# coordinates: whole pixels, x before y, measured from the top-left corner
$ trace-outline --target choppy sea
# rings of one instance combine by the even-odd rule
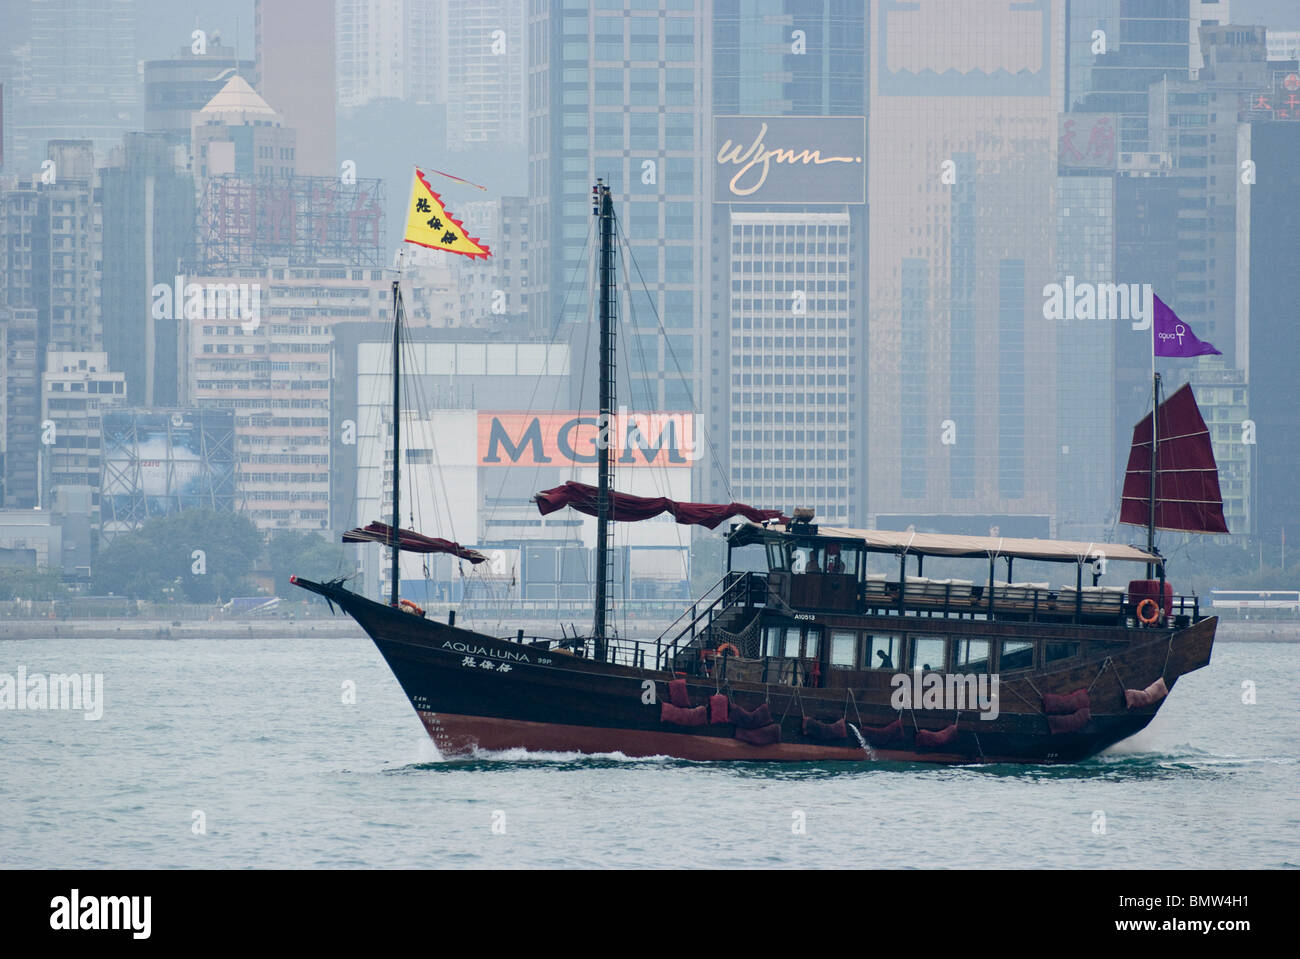
[[[1090,762],[1069,766],[937,766],[892,763],[722,764],[517,752],[443,761],[374,646],[363,640],[0,641],[0,674],[101,674],[103,717],[90,721],[79,711],[0,709],[0,868],[523,867],[814,867],[1300,868],[1300,643],[1218,643],[1210,667],[1181,679],[1150,728]]]

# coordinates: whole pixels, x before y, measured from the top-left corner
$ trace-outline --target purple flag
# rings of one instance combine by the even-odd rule
[[[1212,344],[1199,340],[1184,321],[1180,320],[1171,308],[1153,294],[1153,333],[1154,355],[1165,357],[1192,357],[1211,354],[1222,355]]]

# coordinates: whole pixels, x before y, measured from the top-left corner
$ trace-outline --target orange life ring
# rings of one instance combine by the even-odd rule
[[[740,656],[740,651],[737,646],[729,642],[724,642],[718,646],[715,652],[718,655],[723,655],[725,650],[730,650],[732,655],[738,657]]]
[[[401,599],[399,605],[402,607],[408,612],[421,616],[425,616],[425,610],[412,601],[407,599]]]
[[[1143,624],[1148,625],[1154,624],[1160,618],[1160,608],[1158,604],[1154,599],[1147,597],[1137,604],[1136,613],[1137,617]],[[1149,618],[1143,614],[1143,609],[1149,604],[1151,608],[1151,614]]]

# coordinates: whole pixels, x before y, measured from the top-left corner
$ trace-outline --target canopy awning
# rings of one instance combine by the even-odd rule
[[[616,492],[610,494],[610,518],[616,521],[642,522],[667,512],[680,525],[699,525],[713,530],[726,519],[739,516],[756,523],[784,518],[779,510],[757,509],[741,503],[717,504],[682,502],[662,497],[646,497]],[[567,506],[587,515],[598,516],[599,493],[596,487],[574,481],[566,481],[563,485],[537,493],[533,499],[541,515],[545,516]]]
[[[475,550],[444,539],[426,536],[412,530],[399,530],[399,545],[401,550],[418,553],[446,553],[468,561],[472,564],[478,564],[486,561],[487,557]],[[362,528],[354,528],[342,534],[342,543],[366,543],[371,542],[386,545],[392,545],[392,527],[387,524],[375,521]]]
[[[1056,562],[1084,563],[1099,560],[1163,564],[1164,557],[1130,545],[1096,542],[1068,541],[879,530],[867,530],[822,526],[817,526],[818,537],[861,540],[869,551],[904,553],[911,555],[977,558],[1020,558]],[[769,525],[766,531],[798,535],[798,528]]]

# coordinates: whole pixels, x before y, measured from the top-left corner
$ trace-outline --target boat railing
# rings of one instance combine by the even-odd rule
[[[656,641],[656,664],[664,667],[675,658],[680,648],[688,646],[702,633],[708,630],[722,613],[736,606],[752,607],[759,604],[766,588],[766,573],[729,571],[662,632]]]
[[[1137,607],[1147,595],[1132,595],[1120,587],[1085,587],[1081,590],[1069,585],[1057,587],[1032,583],[996,583],[992,586],[956,580],[933,580],[909,576],[901,589],[897,581],[888,581],[882,576],[869,576],[860,586],[860,607],[865,612],[878,615],[925,616],[948,618],[1002,619],[1061,622],[1064,616],[1079,624],[1098,619],[1109,619],[1119,623],[1136,617]],[[1171,594],[1167,616],[1172,626],[1180,619],[1190,624],[1201,620],[1200,596]]]

